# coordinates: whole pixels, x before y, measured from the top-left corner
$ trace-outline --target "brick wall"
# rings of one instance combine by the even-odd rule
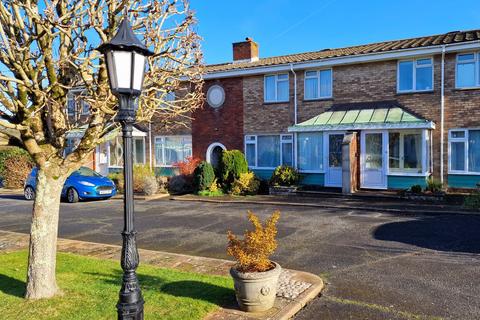
[[[335,103],[345,103],[390,100],[397,100],[408,109],[425,118],[435,122],[436,128],[433,132],[433,149],[434,175],[439,178],[440,172],[440,143],[441,69],[441,56],[437,54],[434,58],[434,92],[397,94],[397,60],[333,67],[333,99],[310,101],[304,101],[304,71],[297,71],[297,87],[298,123],[307,120],[323,112]],[[262,133],[287,133],[287,127],[294,123],[294,91],[293,74],[290,72],[290,103],[267,104],[263,102],[263,75],[244,78],[244,122],[245,134]],[[480,90],[455,90],[455,64],[456,54],[447,54],[445,65],[445,103],[444,168],[445,178],[448,171],[448,132],[449,128],[476,127],[480,126]]]
[[[218,108],[211,108],[206,101],[200,109],[195,110],[193,114],[194,121],[192,123],[193,151],[193,155],[204,160],[206,156],[206,152],[209,146],[213,143],[221,143],[228,149],[234,149],[243,150],[244,123],[243,114],[243,82],[241,78],[231,78],[209,81],[204,84],[204,91],[205,97],[209,88],[214,84],[222,86],[225,92],[225,100],[223,105]]]

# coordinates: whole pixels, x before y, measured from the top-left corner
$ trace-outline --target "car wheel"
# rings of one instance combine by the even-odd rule
[[[73,188],[69,188],[67,191],[67,199],[68,203],[75,203],[79,201],[79,196],[77,191]]]
[[[25,199],[30,201],[35,199],[35,190],[30,186],[26,186],[24,190],[24,195]]]

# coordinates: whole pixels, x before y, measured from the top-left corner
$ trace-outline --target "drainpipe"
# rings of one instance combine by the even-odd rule
[[[152,137],[151,126],[151,122],[149,122],[148,132],[149,136],[149,164],[151,170],[153,168],[152,161]]]
[[[441,67],[441,108],[440,131],[440,154],[441,152],[440,159],[440,174],[441,172],[440,180],[442,184],[444,181],[444,118],[445,98],[445,94],[444,90],[445,84],[445,45],[442,46]]]
[[[294,76],[294,124],[296,125],[298,121],[297,110],[298,106],[297,105],[297,76],[293,68],[293,64],[290,64],[290,69]],[[293,136],[294,160],[294,167],[298,169],[297,163],[297,159],[298,157],[296,144],[297,138],[297,134],[295,131]]]

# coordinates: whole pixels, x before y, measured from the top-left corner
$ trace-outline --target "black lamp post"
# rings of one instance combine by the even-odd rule
[[[117,304],[118,319],[131,320],[144,320],[143,307],[144,302],[136,273],[139,262],[139,258],[136,243],[136,232],[134,226],[133,177],[132,128],[136,118],[135,101],[141,93],[144,77],[146,56],[154,54],[146,48],[134,34],[127,18],[124,18],[119,27],[117,34],[107,43],[101,45],[98,50],[104,54],[110,83],[111,90],[119,100],[119,109],[116,119],[122,126],[124,153],[123,151],[124,169],[124,229],[122,233],[123,240],[121,258],[121,266],[124,272],[122,285],[119,295],[119,300]]]

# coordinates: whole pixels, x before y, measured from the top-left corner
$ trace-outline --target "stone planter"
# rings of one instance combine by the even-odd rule
[[[298,188],[298,186],[270,186],[269,189],[269,194],[272,195],[292,195],[296,193]]]
[[[275,301],[278,281],[281,270],[279,263],[272,262],[275,264],[275,268],[265,272],[249,272],[243,273],[237,270],[233,266],[230,270],[230,273],[234,280],[234,285],[236,297],[239,306],[242,311],[251,312],[259,312],[268,310],[273,307]]]

